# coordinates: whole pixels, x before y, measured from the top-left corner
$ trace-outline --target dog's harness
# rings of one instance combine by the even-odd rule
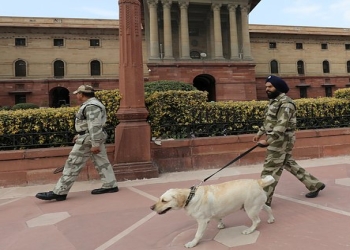
[[[190,188],[190,193],[185,203],[184,207],[186,207],[190,202],[195,195],[195,193],[197,189],[201,184],[209,179],[217,173],[219,172],[236,161],[244,156],[253,150],[257,147],[265,147],[267,146],[257,143],[259,144],[257,144],[243,153],[238,156],[223,167],[208,177],[206,178],[197,185]]]

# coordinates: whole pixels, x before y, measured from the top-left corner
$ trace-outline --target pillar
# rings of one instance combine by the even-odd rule
[[[171,16],[171,8],[172,0],[162,0],[163,8],[163,17],[164,25],[163,23],[164,35],[164,59],[173,59],[172,36]]]
[[[252,60],[251,51],[250,41],[249,28],[249,23],[248,19],[249,11],[249,6],[247,5],[245,6],[241,6],[242,27],[242,36],[243,56],[243,60]]]
[[[150,16],[150,59],[159,59],[160,57],[159,47],[158,28],[158,17],[157,12],[158,0],[147,0],[148,6],[149,6]]]
[[[221,25],[221,21],[220,12],[221,4],[215,3],[216,4],[212,4],[212,7],[214,19],[214,59],[223,59],[223,53],[222,38]]]
[[[120,57],[119,69],[119,87],[122,97],[119,110],[117,112],[117,117],[120,122],[115,129],[115,151],[113,168],[118,180],[133,179],[152,178],[158,176],[158,170],[152,164],[150,147],[151,135],[150,126],[147,122],[148,111],[145,106],[144,93],[143,71],[142,48],[141,15],[141,3],[137,0],[119,0],[119,10],[120,14],[119,25]]]
[[[240,59],[239,54],[239,43],[238,38],[237,21],[236,12],[238,5],[236,4],[228,4],[229,13],[230,29],[230,42],[231,56],[231,60],[238,60]]]
[[[188,8],[189,2],[187,1],[181,1],[179,2],[180,8],[180,13],[181,17],[180,22],[180,27],[181,37],[180,41],[181,47],[181,59],[190,59],[190,47],[189,36],[188,17]]]

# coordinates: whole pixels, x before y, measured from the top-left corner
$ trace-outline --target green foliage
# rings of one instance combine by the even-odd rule
[[[2,110],[11,110],[11,106],[1,106],[0,108],[0,112]]]
[[[154,92],[162,92],[171,90],[186,91],[193,91],[197,89],[192,85],[188,83],[177,81],[166,80],[162,80],[160,81],[149,82],[145,83],[144,87],[146,94],[147,95],[148,95]]]
[[[191,91],[183,90],[151,91],[146,95],[145,104],[149,112],[148,121],[151,127],[152,137],[169,138],[177,139],[192,136],[208,136],[229,135],[243,133],[255,133],[262,123],[264,116],[264,112],[268,104],[268,101],[241,101],[207,102],[207,93],[200,91]],[[10,135],[23,135],[19,141],[25,145],[31,143],[26,135],[35,135],[40,145],[63,145],[67,138],[60,137],[58,134],[66,131],[69,136],[74,135],[74,117],[79,107],[64,107],[60,108],[49,108],[21,110],[0,111],[0,147],[11,142]],[[349,92],[337,91],[337,98],[300,99],[296,100],[298,123],[298,128],[307,129],[317,128],[340,127],[348,126],[350,115],[350,105]],[[121,96],[119,90],[105,90],[96,92],[96,97],[106,106],[107,114],[107,126],[111,128],[112,133],[119,122],[116,115],[120,105]],[[109,135],[112,143],[114,140],[113,134]]]
[[[155,92],[146,97],[145,102],[149,112],[149,116],[148,120],[151,125],[152,136],[156,137],[171,138],[182,138],[181,132],[173,132],[170,126],[180,124],[185,126],[194,122],[197,118],[204,105],[206,104],[207,94],[201,91],[166,91],[164,92]]]
[[[350,100],[350,88],[342,88],[344,89],[339,89],[334,92],[334,96],[335,98],[346,99]]]
[[[10,109],[14,110],[29,109],[38,109],[39,107],[38,105],[31,103],[19,103],[17,104],[16,104]]]
[[[31,144],[33,139],[37,145],[63,144],[67,142],[67,137],[58,134],[66,132],[70,135],[75,135],[74,120],[78,107],[62,107],[60,108],[52,108],[32,109],[24,110],[22,109],[6,111],[0,111],[0,146],[8,144],[5,137],[12,135],[24,135],[20,137],[20,143],[27,145]],[[107,114],[107,126],[114,128],[118,123],[116,115],[121,98],[119,90],[113,90],[109,91],[100,91],[96,93],[96,97],[106,106]],[[33,138],[33,134],[37,134],[35,138]]]
[[[100,100],[103,103],[106,108],[107,114],[107,126],[111,126],[116,127],[119,122],[116,116],[117,110],[118,110],[120,105],[121,95],[119,89],[114,89],[116,90],[105,90],[99,91],[95,93],[96,98]]]

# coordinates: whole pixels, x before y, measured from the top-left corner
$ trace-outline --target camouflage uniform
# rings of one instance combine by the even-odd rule
[[[67,194],[78,176],[81,170],[85,165],[88,159],[91,158],[101,178],[102,184],[103,182],[102,188],[112,188],[117,186],[117,182],[111,165],[108,159],[104,143],[107,137],[107,135],[103,129],[106,122],[106,111],[104,105],[94,97],[92,97],[83,103],[76,115],[75,124],[75,128],[79,135],[73,147],[65,164],[62,177],[60,178],[53,191],[55,194],[62,195]],[[100,152],[96,154],[90,153],[91,147],[99,147]]]
[[[267,153],[261,176],[272,175],[276,181],[272,184],[264,188],[267,193],[268,198],[266,203],[271,204],[273,194],[282,173],[283,169],[285,169],[292,174],[305,185],[307,189],[314,192],[324,184],[310,174],[304,169],[296,163],[292,156],[292,151],[295,142],[296,116],[296,108],[293,100],[283,93],[276,98],[271,100],[266,110],[264,123],[258,131],[257,136],[261,136],[266,133],[266,140],[269,145],[267,148]]]

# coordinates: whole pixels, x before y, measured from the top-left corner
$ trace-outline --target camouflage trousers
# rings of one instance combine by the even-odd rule
[[[58,181],[53,191],[56,194],[60,195],[67,194],[73,185],[78,176],[82,169],[90,157],[92,161],[101,178],[102,183],[102,188],[112,188],[117,186],[117,182],[115,176],[111,163],[109,161],[104,144],[101,144],[100,148],[100,152],[97,154],[93,154],[90,152],[91,146],[90,135],[83,135],[78,138],[75,143],[69,155],[64,167],[63,173],[61,177]]]
[[[281,141],[274,142],[267,147],[267,152],[261,175],[263,177],[267,175],[272,175],[276,181],[272,184],[264,188],[267,193],[267,200],[266,204],[270,205],[272,201],[272,197],[284,169],[286,170],[296,177],[299,181],[303,183],[307,189],[311,192],[315,191],[324,184],[315,177],[309,173],[303,168],[296,163],[292,156],[292,150],[294,146],[295,141],[295,137],[294,133],[287,134]]]

